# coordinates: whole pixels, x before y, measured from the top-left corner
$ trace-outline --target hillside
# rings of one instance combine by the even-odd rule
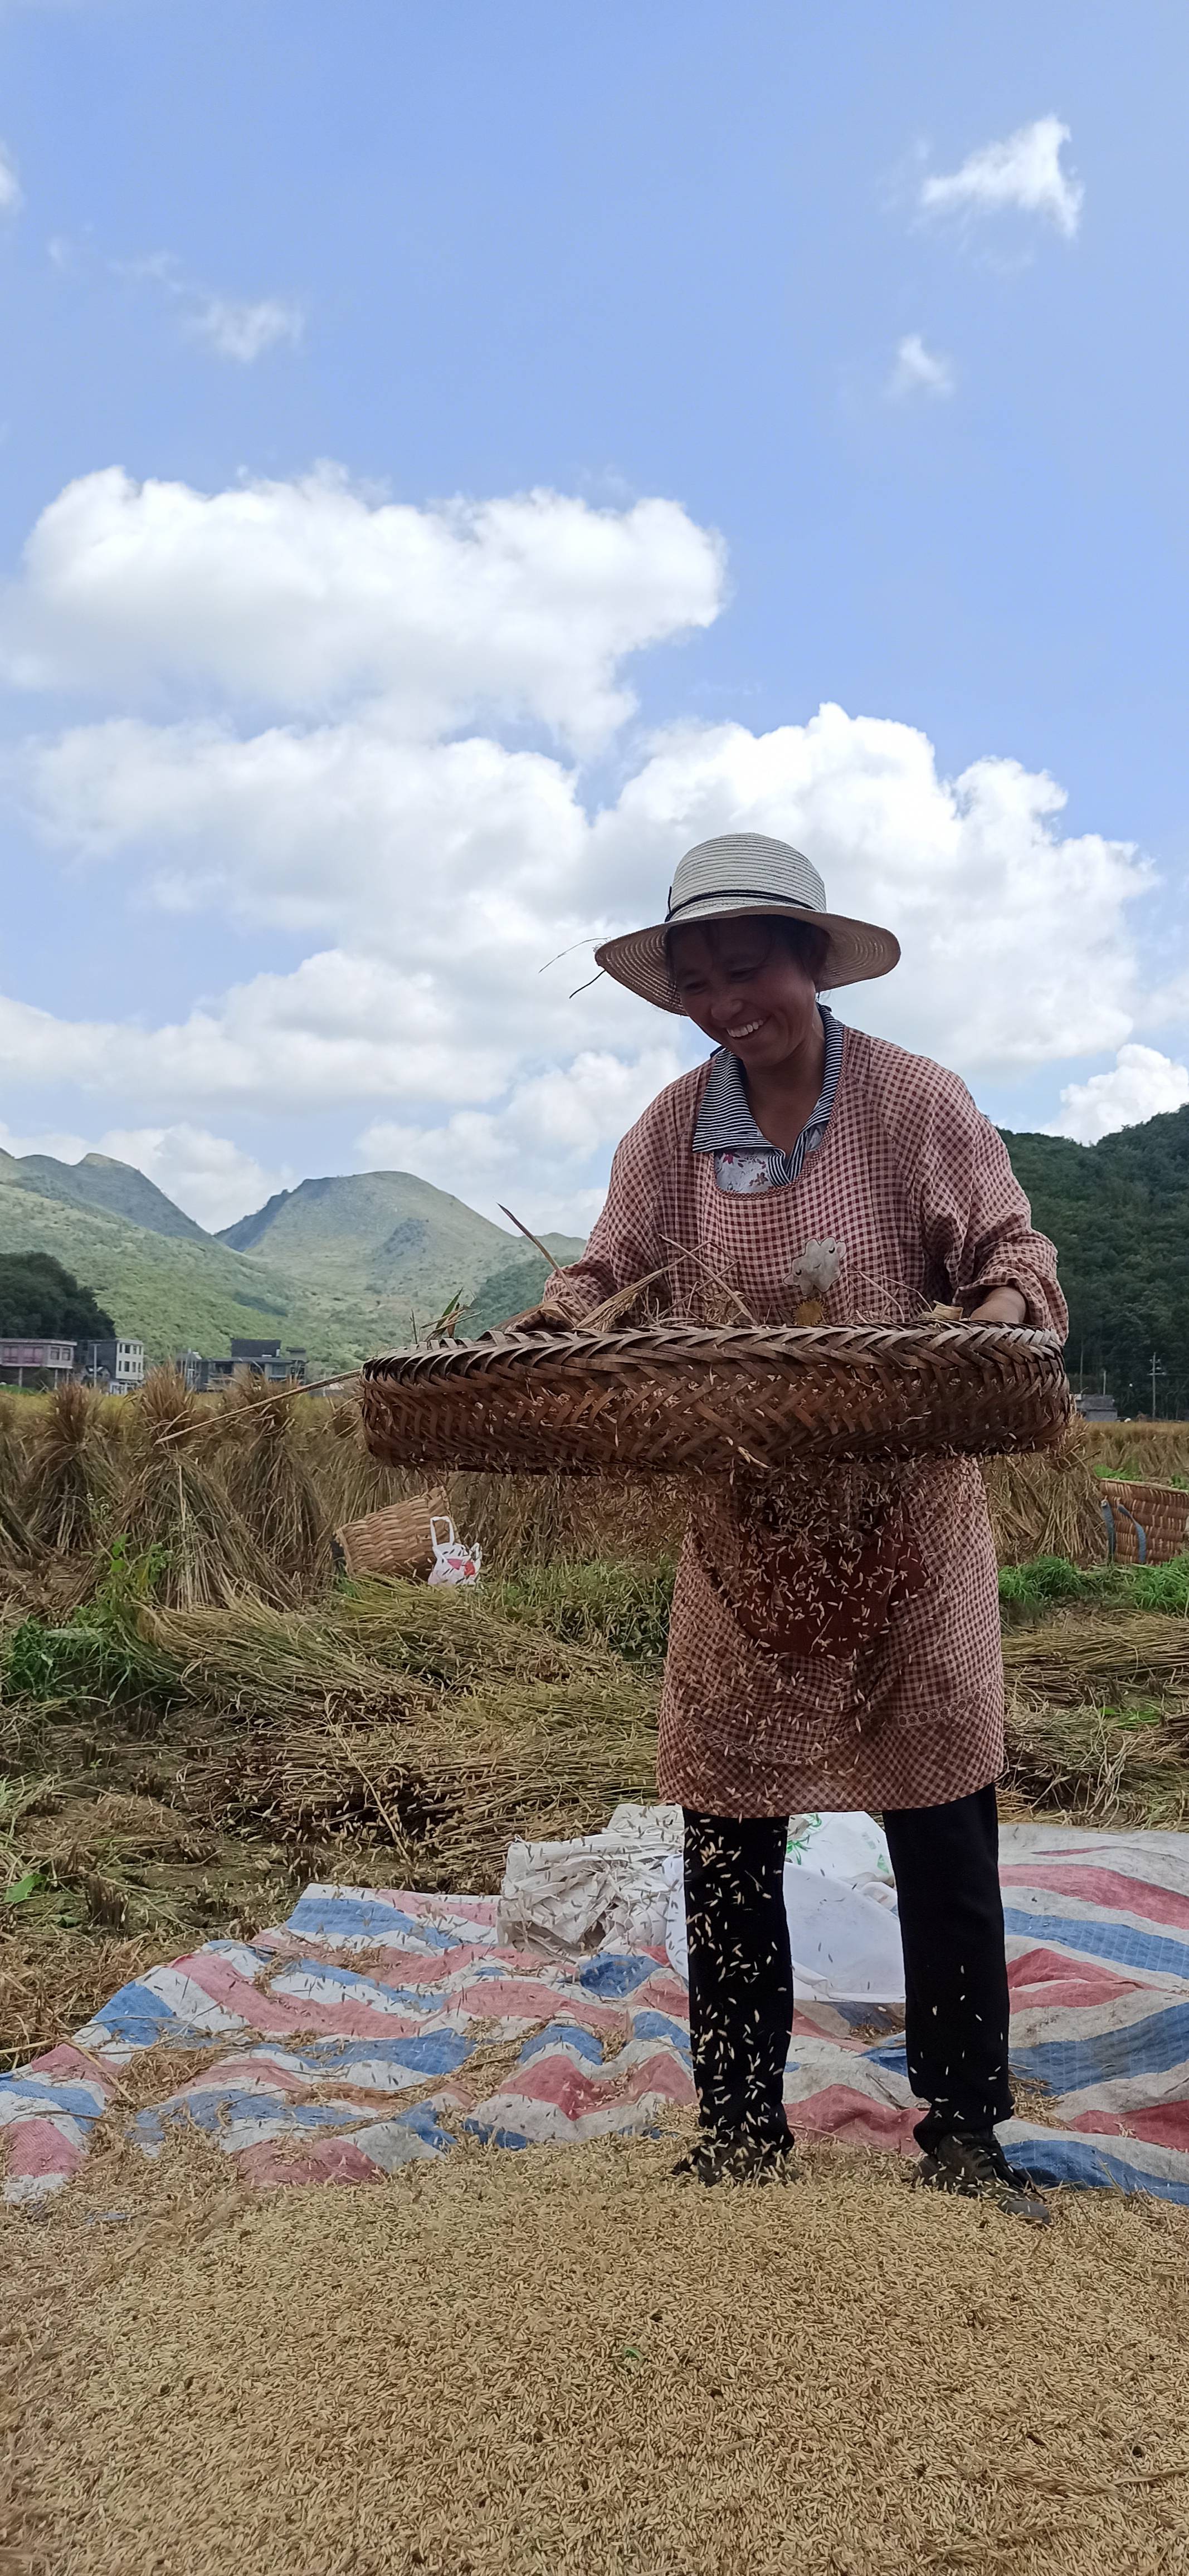
[[[201,1227],[180,1209],[154,1183],[134,1167],[92,1151],[73,1166],[43,1154],[15,1158],[0,1150],[0,1180],[6,1187],[20,1187],[47,1198],[102,1210],[163,1236],[202,1243],[210,1240]]]
[[[1149,1413],[1152,1407],[1151,1360],[1157,1358],[1156,1407],[1159,1414],[1183,1416],[1189,1408],[1189,1107],[1114,1133],[1091,1147],[1043,1135],[1003,1131],[1014,1168],[1031,1201],[1036,1224],[1056,1242],[1071,1319],[1067,1357],[1071,1371],[1105,1376],[1121,1413]]]
[[[548,1277],[552,1275],[545,1261],[526,1246],[524,1259],[506,1264],[479,1285],[462,1318],[462,1331],[467,1338],[475,1337],[522,1313],[540,1301]],[[584,1247],[577,1242],[566,1245],[566,1238],[544,1236],[540,1239],[553,1250],[558,1261],[576,1260]]]
[[[397,1294],[420,1314],[443,1306],[456,1291],[472,1292],[513,1256],[519,1240],[457,1199],[410,1173],[381,1171],[304,1180],[295,1190],[277,1193],[263,1208],[223,1230],[218,1239],[230,1249],[259,1256],[288,1275],[310,1283],[349,1280],[382,1297]],[[572,1258],[580,1245],[561,1237],[558,1259]]]
[[[84,1203],[59,1200],[11,1183],[0,1174],[0,1245],[6,1253],[33,1250],[50,1253],[95,1293],[120,1330],[143,1339],[150,1357],[157,1360],[185,1347],[224,1351],[232,1335],[277,1336],[285,1345],[308,1345],[312,1358],[350,1359],[364,1334],[362,1319],[329,1299],[306,1296],[266,1267],[238,1256],[199,1233],[196,1241],[165,1235]]]

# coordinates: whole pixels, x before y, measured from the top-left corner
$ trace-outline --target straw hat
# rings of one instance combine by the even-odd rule
[[[729,833],[702,842],[684,854],[675,873],[665,921],[606,942],[596,950],[596,962],[613,978],[659,1007],[680,1013],[681,1005],[673,997],[666,941],[669,930],[697,922],[750,914],[794,918],[817,926],[828,934],[829,949],[821,980],[827,989],[886,974],[899,962],[900,945],[891,931],[827,911],[824,883],[809,860],[788,843],[757,833]]]

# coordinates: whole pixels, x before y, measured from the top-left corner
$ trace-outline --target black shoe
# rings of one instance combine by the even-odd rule
[[[683,2181],[697,2181],[709,2187],[721,2181],[762,2183],[800,2179],[793,2137],[787,2132],[783,2137],[753,2138],[745,2134],[729,2138],[702,2137],[672,2168],[673,2176]]]
[[[1010,2165],[993,2131],[980,2134],[947,2133],[924,2154],[915,2179],[921,2187],[989,2201],[1004,2213],[1040,2227],[1051,2223],[1051,2210],[1027,2175]]]

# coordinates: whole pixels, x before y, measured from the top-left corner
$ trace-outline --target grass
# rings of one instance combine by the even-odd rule
[[[1059,1556],[1045,1554],[1020,1565],[1002,1567],[999,1576],[1000,1602],[1013,1612],[1039,1611],[1078,1602],[1119,1610],[1156,1611],[1178,1616],[1189,1614],[1189,1554],[1161,1564],[1135,1566],[1103,1565],[1082,1568]]]

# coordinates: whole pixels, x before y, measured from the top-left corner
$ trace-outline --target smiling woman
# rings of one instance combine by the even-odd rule
[[[791,2143],[782,2094],[792,2015],[791,1967],[782,1888],[787,1819],[796,1810],[874,1808],[882,1812],[897,1881],[906,1970],[908,2070],[927,2112],[918,2129],[926,2180],[1040,2219],[1046,2212],[1007,2166],[994,2129],[1009,2113],[1007,1998],[994,1783],[1003,1763],[1003,1689],[995,1563],[982,1483],[971,1461],[947,1459],[774,1475],[741,1463],[731,1481],[704,1479],[695,1492],[677,1585],[660,1721],[659,1792],[685,1808],[691,2023],[704,2138],[687,2168],[703,2179],[786,2170]],[[663,1091],[618,1148],[607,1203],[582,1261],[550,1282],[546,1299],[575,1321],[628,1283],[658,1272],[724,1289],[758,1322],[793,1323],[808,1251],[830,1243],[843,1257],[824,1295],[824,1322],[909,1322],[939,1299],[976,1319],[1065,1332],[1052,1245],[1035,1232],[1001,1140],[956,1077],[926,1059],[837,1024],[818,991],[890,972],[900,952],[891,932],[830,912],[818,873],[798,851],[760,834],[734,833],[698,845],[679,863],[664,921],[605,944],[598,962],[628,989],[695,1022],[718,1052]]]
[[[746,1098],[754,1121],[773,1145],[791,1154],[805,1133],[811,1115],[822,1094],[828,1053],[826,1029],[817,998],[830,948],[829,935],[816,925],[746,915],[671,930],[667,939],[673,998],[695,1024],[745,1070]],[[736,1074],[731,1092],[742,1090]]]

